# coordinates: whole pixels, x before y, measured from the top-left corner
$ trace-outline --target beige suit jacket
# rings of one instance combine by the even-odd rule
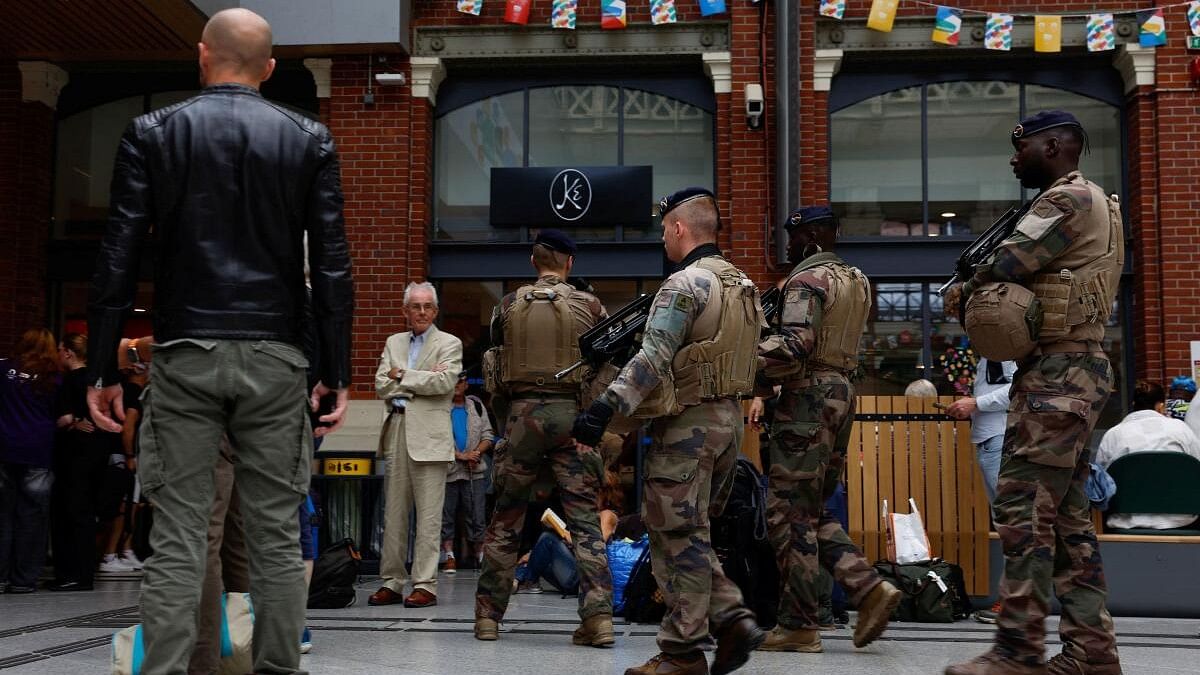
[[[400,397],[408,399],[404,424],[406,446],[411,459],[419,462],[454,461],[454,444],[450,414],[454,388],[462,368],[462,344],[459,338],[431,326],[427,331],[415,368],[408,369],[411,332],[396,333],[387,339],[375,378],[377,396],[387,401],[389,413],[392,406],[391,400]],[[387,438],[389,426],[397,416],[388,414],[381,432],[380,457],[385,450],[383,440]],[[406,371],[399,381],[389,378],[388,374],[393,367]],[[444,364],[447,368],[439,373],[432,370],[437,364]]]

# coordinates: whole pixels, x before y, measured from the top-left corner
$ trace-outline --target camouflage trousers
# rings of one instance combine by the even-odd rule
[[[511,595],[521,536],[532,488],[543,466],[548,463],[556,478],[564,511],[562,515],[571,534],[579,579],[579,613],[582,619],[598,614],[612,614],[612,581],[599,522],[597,495],[603,473],[603,461],[598,449],[584,454],[578,452],[569,433],[578,409],[577,403],[569,399],[514,399],[511,403],[506,425],[507,446],[504,454],[497,458],[495,482],[498,497],[493,515],[485,535],[483,566],[477,588],[475,616],[499,621],[503,618]]]
[[[730,622],[754,615],[744,604],[740,590],[725,575],[711,543],[710,518],[722,512],[730,492],[742,436],[743,417],[740,405],[733,400],[720,400],[689,407],[677,416],[657,419],[650,428],[654,442],[644,458],[642,517],[649,533],[652,569],[667,608],[657,638],[661,651],[678,655],[699,649],[709,636]]]
[[[781,572],[782,587],[778,620],[780,625],[789,629],[817,629],[822,595],[828,581],[822,578],[822,567],[844,588],[851,602],[857,604],[882,580],[846,534],[838,520],[824,507],[844,472],[854,405],[854,390],[848,379],[839,373],[828,372],[813,375],[798,388],[784,388],[775,411],[769,446],[768,530]]]
[[[1084,486],[1089,474],[1087,443],[1112,387],[1112,369],[1105,354],[1099,352],[1038,355],[1022,364],[1013,381],[994,515],[1006,559],[1000,589],[1001,611],[998,619],[997,648],[1005,656],[1031,665],[1043,663],[1045,646],[1044,623],[1049,609],[1052,584],[1063,609],[1059,628],[1064,653],[1080,661],[1099,665],[1118,661],[1113,621],[1106,607],[1107,587]]]

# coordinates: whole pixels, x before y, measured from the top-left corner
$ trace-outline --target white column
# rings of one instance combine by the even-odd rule
[[[702,53],[702,57],[705,73],[712,79],[714,94],[730,93],[732,89],[732,60],[731,53],[727,51]]]
[[[332,59],[328,58],[307,58],[303,60],[303,64],[312,74],[316,88],[317,97],[320,99],[326,99],[331,97],[331,77]]]
[[[1155,48],[1147,48],[1135,43],[1128,43],[1121,46],[1120,50],[1114,58],[1114,65],[1122,75],[1127,93],[1140,86],[1154,86],[1156,79]]]
[[[419,98],[427,98],[431,105],[436,105],[436,94],[441,81],[445,78],[446,72],[442,59],[437,57],[426,57],[412,56],[410,60],[412,75],[412,96]]]
[[[814,62],[813,81],[814,91],[827,91],[831,89],[832,78],[837,74],[845,52],[840,49],[817,49],[814,55]]]
[[[66,71],[56,65],[43,61],[20,61],[18,65],[22,76],[22,102],[39,102],[51,109],[56,109],[58,97],[62,89],[68,81],[69,77]]]

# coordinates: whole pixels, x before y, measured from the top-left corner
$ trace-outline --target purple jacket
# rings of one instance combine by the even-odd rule
[[[34,387],[35,377],[23,372],[15,359],[0,359],[0,461],[46,468],[50,468],[55,432],[54,404],[60,380],[55,374],[55,387],[46,392]]]

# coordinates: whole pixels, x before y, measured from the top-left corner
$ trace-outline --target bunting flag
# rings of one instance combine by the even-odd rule
[[[933,42],[953,46],[958,45],[962,24],[962,10],[948,7],[939,6],[937,10],[936,19],[931,38]]]
[[[483,3],[482,0],[457,0],[457,12],[478,16],[479,17]]]
[[[1035,29],[1035,52],[1061,52],[1061,17],[1057,15],[1038,15],[1034,17]]]
[[[820,0],[819,11],[819,15],[840,20],[843,19],[846,7],[845,0]],[[1198,4],[1200,4],[1200,0],[1198,0]]]
[[[509,23],[524,25],[528,24],[532,2],[532,0],[507,0],[506,4],[504,20]]]
[[[705,17],[726,12],[726,5],[724,0],[699,0],[701,15]]]
[[[1187,10],[1187,17],[1192,35],[1196,36],[1200,36],[1200,0],[1196,0],[1189,3]]]
[[[552,4],[550,23],[553,28],[566,29],[574,30],[576,28],[577,10],[578,0],[554,0]]]
[[[678,19],[674,0],[651,0],[650,9],[652,25],[658,25],[676,23]]]
[[[882,32],[891,32],[893,25],[899,0],[872,0],[867,28]]]
[[[1093,52],[1111,50],[1115,49],[1116,43],[1114,15],[1110,13],[1104,14],[1093,14],[1088,16],[1086,41],[1088,51]]]
[[[601,25],[602,29],[624,29],[627,25],[627,12],[625,0],[602,0],[602,16]]]
[[[1165,45],[1167,41],[1164,16],[1161,8],[1137,11],[1136,16],[1140,28],[1139,37],[1139,44],[1144,47],[1155,47]]]
[[[1012,37],[1014,21],[1013,15],[1002,13],[990,13],[986,21],[984,44],[987,49],[992,50],[1010,51],[1012,47]]]

